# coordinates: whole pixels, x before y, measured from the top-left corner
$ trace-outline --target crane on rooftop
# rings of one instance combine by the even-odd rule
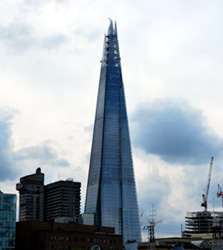
[[[208,179],[206,191],[206,194],[202,194],[203,202],[201,204],[202,207],[204,207],[204,211],[207,211],[207,203],[209,190],[211,178],[211,175],[213,163],[213,157],[211,157],[211,160],[209,168]]]
[[[218,184],[218,188],[217,197],[222,197],[222,211],[223,209],[223,194],[220,184]]]

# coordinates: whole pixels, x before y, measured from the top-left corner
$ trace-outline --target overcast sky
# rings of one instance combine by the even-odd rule
[[[45,175],[45,184],[58,180],[71,178],[82,183],[82,212],[84,205],[93,127],[104,35],[109,25],[108,17],[117,21],[123,75],[128,113],[139,205],[139,212],[149,216],[153,205],[157,212],[156,220],[162,219],[162,224],[157,227],[156,236],[180,235],[180,226],[183,222],[187,211],[201,211],[202,194],[206,187],[211,156],[215,156],[208,204],[210,210],[222,211],[221,199],[216,196],[218,182],[220,185],[223,174],[223,73],[223,0],[125,0],[121,1],[85,0],[81,1],[73,0],[6,0],[0,2],[0,171],[0,191],[16,193],[15,186],[21,176],[34,173],[37,167],[41,167]],[[142,227],[147,223],[145,217],[141,219]]]

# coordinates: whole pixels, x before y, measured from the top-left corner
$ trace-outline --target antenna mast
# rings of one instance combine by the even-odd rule
[[[150,244],[150,248],[153,249],[155,249],[155,236],[154,229],[156,225],[162,223],[162,220],[158,221],[155,221],[154,217],[156,216],[156,209],[155,211],[153,204],[152,206],[152,210],[150,210],[150,215],[152,218],[153,219],[148,219],[146,215],[142,213],[141,216],[145,215],[146,218],[149,224],[150,225],[148,225],[143,228],[148,230],[148,236]]]

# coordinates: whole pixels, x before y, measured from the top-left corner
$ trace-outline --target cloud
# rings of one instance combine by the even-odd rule
[[[0,180],[12,179],[16,176],[17,172],[17,170],[13,168],[12,152],[13,148],[13,144],[11,139],[12,133],[11,125],[12,127],[11,121],[16,111],[14,110],[5,109],[1,109],[0,112],[0,174]]]
[[[84,127],[84,131],[90,134],[92,134],[93,128],[94,128],[94,124],[92,123],[90,124],[89,125]]]
[[[78,26],[73,32],[76,38],[77,37],[81,38],[83,39],[88,41],[86,42],[92,43],[96,41],[100,38],[102,37],[102,35],[99,29],[95,28],[94,28],[91,26],[81,25],[83,26]]]
[[[133,144],[137,147],[142,149],[149,154],[154,154],[159,156],[164,160],[170,163],[191,164],[201,164],[209,161],[210,157],[219,153],[222,149],[222,141],[205,123],[205,119],[201,111],[192,107],[187,101],[183,100],[159,99],[151,103],[145,103],[138,106],[131,116],[132,126]]]
[[[21,174],[23,167],[27,166],[27,162],[32,165],[34,163],[38,165],[43,165],[62,167],[67,167],[71,165],[66,159],[59,157],[58,151],[54,149],[54,143],[51,141],[45,141],[40,144],[34,146],[23,148],[19,150],[15,151],[12,139],[12,121],[15,115],[15,114],[19,112],[12,109],[4,109],[0,108],[0,181],[11,180],[17,178],[19,174]]]
[[[41,48],[42,48],[50,50],[58,47],[66,42],[67,40],[66,36],[61,33],[56,33],[39,40],[39,44],[36,44]]]
[[[5,43],[7,47],[15,52],[15,51],[18,53],[22,51],[25,51],[31,48],[43,49],[50,50],[54,49],[58,47],[67,41],[67,39],[65,35],[61,33],[54,33],[47,36],[37,36],[34,29],[24,22],[13,22],[6,26],[1,26],[0,29],[0,37],[1,41]]]
[[[15,161],[28,160],[37,160],[39,164],[47,164],[55,166],[61,166],[65,167],[66,166],[70,166],[70,164],[67,160],[58,157],[58,153],[56,151],[50,144],[50,142],[46,141],[39,145],[34,146],[25,148],[21,148],[23,149],[17,151],[14,155],[14,159]]]
[[[155,221],[163,220],[159,227],[160,231],[164,236],[175,236],[180,234],[180,224],[184,224],[187,212],[196,211],[201,211],[202,194],[205,187],[206,189],[209,164],[210,160],[203,165],[198,165],[195,167],[192,165],[174,165],[162,160],[159,156],[152,154],[148,154],[142,150],[136,148],[133,150],[134,154],[134,161],[138,194],[139,208],[139,213],[143,212],[150,220],[152,205],[156,212]],[[216,200],[216,187],[217,187],[214,175],[212,177],[209,194],[208,207],[211,210],[211,204],[215,197],[215,202],[222,203]],[[213,171],[217,171],[217,165],[221,163],[215,161]]]

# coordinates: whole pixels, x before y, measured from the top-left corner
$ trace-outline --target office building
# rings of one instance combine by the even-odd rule
[[[40,168],[37,168],[36,173],[31,175],[30,175],[20,178],[20,183],[16,184],[16,188],[19,192],[19,220],[22,221],[36,220],[43,221],[44,217],[44,174],[42,173]]]
[[[89,224],[93,225],[114,227],[117,234],[122,234],[124,243],[128,240],[134,240],[141,241],[141,237],[137,199],[132,157],[125,98],[120,59],[119,47],[117,33],[117,27],[111,20],[107,34],[104,38],[104,43],[103,56],[101,62],[101,68],[97,103],[94,127],[88,179],[85,207],[85,211],[83,217],[84,224]]]
[[[27,221],[23,222],[16,222],[16,250],[53,250],[51,249],[60,250],[68,250],[79,249],[86,250],[90,249],[105,250],[113,249],[116,250],[123,250],[122,237],[123,236],[114,234],[114,228],[89,226],[76,224],[75,222],[69,223],[64,223],[33,221]]]
[[[79,182],[75,182],[71,179],[67,179],[66,181],[60,181],[49,184],[45,186],[45,204],[44,208],[45,220],[52,220],[58,218],[64,218],[64,221],[69,220],[77,221],[76,220],[77,218],[80,214],[80,200],[81,202],[80,191],[81,183]]]
[[[64,181],[60,181],[49,184],[44,186],[44,174],[42,173],[40,168],[37,168],[36,173],[22,177],[16,187],[19,192],[19,221],[35,221],[54,220],[62,222],[75,221],[80,214],[80,205],[81,199],[80,194],[81,182],[74,182],[71,178]]]
[[[14,194],[6,194],[0,191],[0,249],[2,250],[4,249],[11,250],[15,249],[15,238],[16,218],[16,195]]]

